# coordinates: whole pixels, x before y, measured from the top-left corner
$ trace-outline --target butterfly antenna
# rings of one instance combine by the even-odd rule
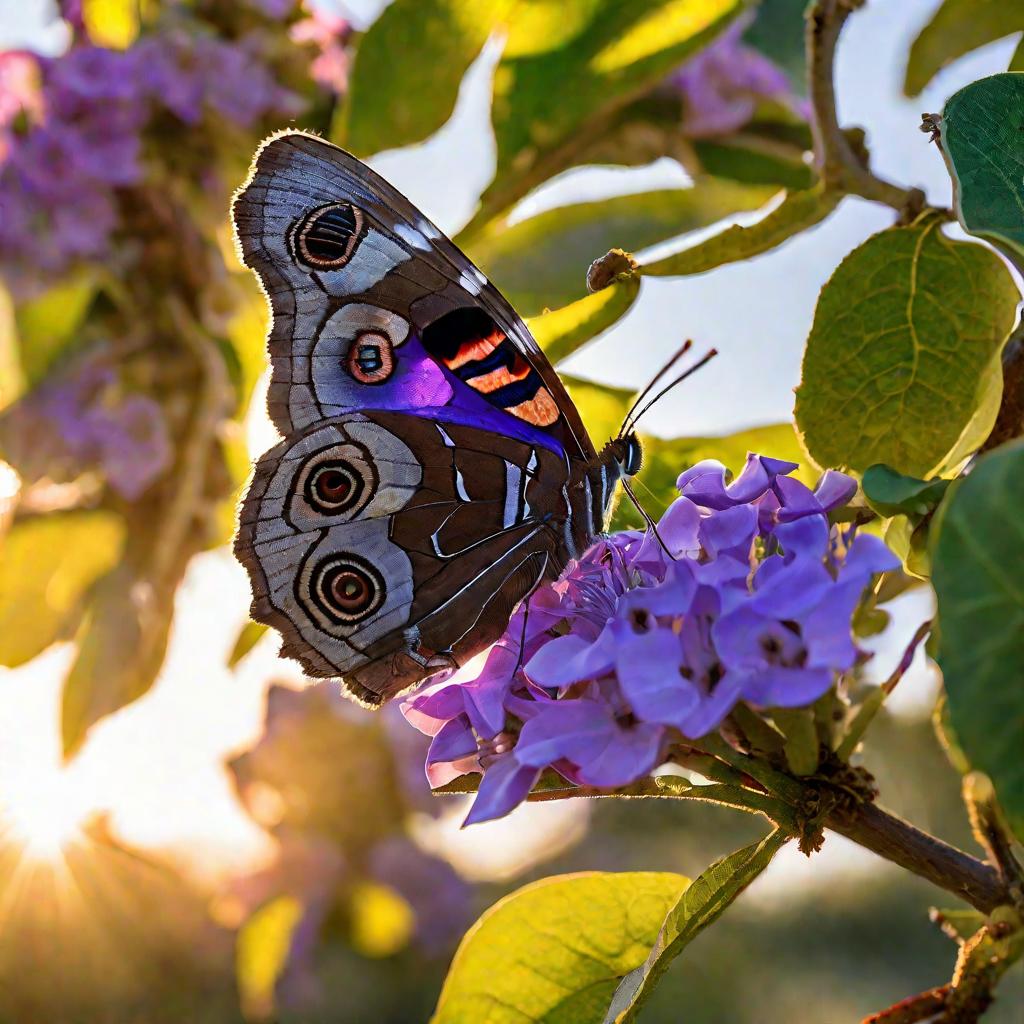
[[[626,493],[643,518],[649,530],[653,533],[659,544],[665,552],[673,561],[677,560],[663,540],[653,519],[640,502],[633,491],[628,481],[624,478],[620,481]]]
[[[712,348],[696,363],[680,374],[661,390],[634,415],[629,420],[629,428],[634,427],[641,417],[647,412],[663,397],[686,379],[699,370],[718,355],[718,350]],[[623,429],[627,426],[624,422]]]
[[[620,428],[618,436],[622,436],[636,408],[646,397],[654,386],[692,347],[693,343],[692,339],[688,339],[672,356],[669,360],[655,375],[636,398],[626,415]]]

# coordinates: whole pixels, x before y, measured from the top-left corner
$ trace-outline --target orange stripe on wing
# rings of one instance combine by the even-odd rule
[[[541,387],[533,398],[505,410],[518,418],[534,425],[544,427],[555,423],[560,416],[557,404],[550,393],[546,388]]]
[[[488,394],[506,385],[526,378],[531,373],[531,366],[521,359],[517,358],[512,368],[502,367],[478,377],[472,378],[467,381],[470,386],[482,394]]]
[[[446,366],[453,371],[470,362],[483,359],[505,341],[505,335],[497,330],[486,337],[472,340],[461,345],[457,353],[450,359],[444,360]]]

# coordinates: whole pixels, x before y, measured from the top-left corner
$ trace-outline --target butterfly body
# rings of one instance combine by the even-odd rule
[[[297,658],[312,676],[339,676],[350,696],[375,707],[439,669],[460,665],[501,635],[515,606],[543,580],[554,578],[602,532],[618,481],[639,468],[639,443],[629,434],[596,452],[563,386],[519,318],[482,274],[403,197],[353,157],[312,136],[289,132],[265,143],[232,209],[242,257],[257,272],[272,304],[270,414],[285,439],[259,460],[241,512],[235,550],[250,573],[254,593],[253,618],[277,627],[284,637],[283,653]]]

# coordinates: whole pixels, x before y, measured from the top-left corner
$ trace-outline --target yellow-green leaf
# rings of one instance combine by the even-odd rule
[[[722,265],[754,257],[772,249],[823,220],[834,210],[840,195],[818,188],[789,193],[760,220],[749,226],[734,225],[690,248],[641,266],[640,271],[643,275],[664,276],[681,276],[706,272]]]
[[[639,290],[639,277],[630,275],[593,294],[588,295],[566,306],[541,314],[526,321],[528,328],[552,364],[556,364],[617,322],[633,305]]]
[[[42,379],[62,354],[80,340],[79,334],[97,289],[97,284],[93,274],[82,272],[63,281],[36,297],[20,304],[15,311],[21,367],[27,383],[30,387]]]
[[[498,151],[496,179],[483,198],[481,217],[487,219],[509,206],[538,183],[574,163],[574,154],[600,135],[619,108],[636,99],[717,34],[748,5],[740,0],[600,0],[586,4],[589,19],[572,19],[572,32],[561,45],[503,58],[495,74],[492,118]]]
[[[616,435],[627,412],[635,397],[634,391],[562,374],[562,380],[579,411],[589,434],[599,449],[603,443]]]
[[[637,1013],[668,966],[699,933],[715,921],[767,866],[789,837],[782,830],[776,830],[760,841],[715,862],[686,889],[669,912],[646,960],[622,980],[603,1019],[603,1024],[626,1024],[637,1019]]]
[[[714,179],[703,179],[690,188],[634,194],[556,208],[507,227],[499,223],[491,224],[470,246],[470,254],[522,314],[534,314],[566,305],[586,295],[586,272],[591,262],[617,247],[632,252],[712,224],[738,212],[756,209],[775,191],[770,187],[745,185]]]
[[[233,668],[247,655],[265,634],[269,627],[261,623],[249,621],[240,630],[228,659],[228,667]]]
[[[917,95],[940,70],[957,58],[986,44],[1024,29],[1024,0],[945,0],[911,46],[903,89],[907,95]]]
[[[332,139],[361,156],[421,141],[441,127],[453,110],[463,76],[492,31],[501,23],[513,6],[515,0],[393,0],[358,43],[345,105],[332,130]]]
[[[290,896],[280,896],[260,908],[247,920],[239,931],[236,943],[236,977],[240,1002],[247,1019],[265,1019],[271,1017],[275,1009],[275,987],[287,964],[293,933],[302,916],[302,903]]]
[[[546,878],[510,894],[485,913],[463,939],[451,965],[431,1024],[591,1024],[600,1019],[621,977],[642,964],[658,936],[665,915],[686,889],[689,880],[679,874],[650,872],[600,873],[596,872]]]
[[[82,0],[82,15],[88,37],[97,45],[113,49],[125,49],[131,45],[138,36],[140,28],[140,8],[145,0]]]
[[[104,511],[76,511],[35,517],[17,521],[0,545],[0,665],[16,666],[27,662],[55,641],[73,625],[72,617],[77,611],[86,592],[98,578],[110,571],[119,558],[124,538],[124,524],[118,516]]]
[[[399,952],[408,945],[415,927],[415,913],[407,901],[393,888],[377,883],[363,881],[354,888],[349,909],[351,920],[351,939],[353,947],[361,955],[373,958],[381,958],[391,956]]]
[[[172,614],[168,595],[159,595],[147,581],[139,579],[123,564],[99,581],[92,593],[77,638],[78,652],[65,681],[62,702],[62,738],[65,757],[71,757],[83,742],[89,729],[103,718],[142,696],[151,688],[163,663]]]
[[[901,473],[924,478],[941,467],[987,401],[1003,345],[1015,321],[1019,293],[1005,264],[986,247],[946,238],[937,219],[927,219],[910,226],[892,228],[870,238],[844,260],[821,292],[804,357],[801,383],[797,391],[795,417],[806,448],[819,465],[865,470],[874,463],[885,463]]]

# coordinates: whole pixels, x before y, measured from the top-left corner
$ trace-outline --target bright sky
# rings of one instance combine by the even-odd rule
[[[205,851],[197,867],[208,872],[265,855],[267,839],[237,807],[222,762],[228,753],[245,747],[259,736],[265,689],[271,679],[301,679],[293,663],[277,660],[275,638],[266,637],[234,675],[223,667],[238,630],[246,620],[249,597],[246,576],[225,549],[196,559],[178,596],[178,612],[165,671],[151,694],[97,726],[71,770],[59,771],[59,688],[71,651],[57,647],[21,670],[0,670],[0,796],[15,795],[21,807],[61,807],[69,816],[97,806],[111,811],[115,828],[129,841],[154,846],[174,845],[187,857]],[[571,366],[573,371],[615,384],[638,386],[685,336],[722,353],[693,386],[685,387],[651,414],[646,427],[667,434],[713,434],[790,418],[803,341],[810,327],[817,293],[842,257],[864,238],[893,221],[889,211],[850,199],[828,222],[771,254],[700,278],[645,281],[640,300],[630,315]],[[838,90],[843,121],[866,126],[877,170],[903,184],[924,186],[933,202],[948,203],[950,187],[941,159],[918,130],[920,112],[941,109],[945,96],[969,81],[1005,69],[1013,47],[1006,42],[986,47],[940,75],[922,98],[908,102],[899,94],[903,54],[939,0],[873,0],[849,22],[838,56]],[[472,69],[451,122],[426,145],[382,155],[373,163],[442,227],[454,232],[468,216],[495,162],[487,109],[489,78],[499,46],[491,45]],[[682,185],[686,179],[667,161],[649,169],[622,171],[580,170],[526,203],[526,209],[623,192]],[[0,47],[35,45],[54,53],[62,44],[62,32],[44,28],[47,3],[0,0]],[[529,808],[529,828],[494,825],[502,834],[491,846],[515,853],[516,834],[535,843],[544,831],[564,828],[561,808]],[[905,707],[920,709],[933,680],[920,671],[897,690]],[[484,851],[492,834],[485,825],[456,837],[433,834],[431,844],[458,843],[465,858],[467,841]],[[365,25],[382,4],[377,0],[351,0],[330,4]],[[829,843],[826,858],[814,858],[815,873],[851,862],[844,843]],[[903,607],[893,633],[898,644],[922,617],[920,605]],[[874,672],[883,678],[894,660],[896,644],[884,645]],[[635,350],[642,338],[647,360],[622,359],[621,352]]]

